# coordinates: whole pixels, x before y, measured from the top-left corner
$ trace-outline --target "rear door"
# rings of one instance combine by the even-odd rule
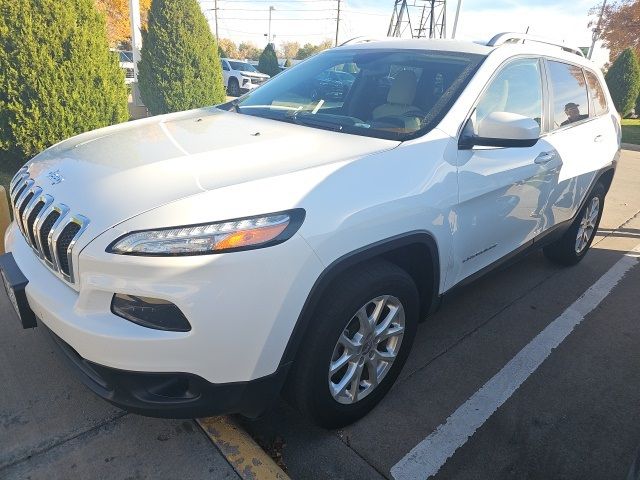
[[[599,170],[604,166],[604,148],[607,141],[606,128],[590,100],[585,73],[582,67],[557,60],[547,59],[546,63],[550,89],[550,110],[552,127],[547,139],[561,158],[562,164],[558,182],[548,199],[548,204],[545,209],[548,215],[543,226],[543,230],[573,218]]]
[[[457,270],[456,280],[460,281],[524,246],[531,243],[545,216],[542,211],[547,205],[546,200],[552,187],[556,183],[560,165],[559,158],[554,155],[552,146],[542,138],[534,147],[516,148],[498,148],[476,147],[470,150],[458,150],[459,203],[457,211],[457,224],[454,236],[455,263]],[[523,115],[536,120],[544,131],[546,127],[545,96],[546,85],[543,80],[543,62],[537,58],[520,58],[511,61],[499,70],[482,94],[471,116],[471,124],[476,124],[492,112],[507,112]]]

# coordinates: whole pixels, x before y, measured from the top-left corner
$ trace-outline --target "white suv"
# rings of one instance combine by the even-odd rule
[[[224,58],[221,59],[223,79],[228,95],[236,97],[245,92],[253,90],[268,80],[270,76],[260,72],[252,65],[246,62]]]
[[[83,134],[47,149],[25,165],[12,182],[10,192],[16,220],[5,235],[8,254],[0,258],[5,283],[24,326],[45,325],[87,385],[100,396],[128,410],[152,416],[187,417],[236,412],[253,417],[263,412],[282,390],[316,422],[329,428],[352,422],[370,411],[392,386],[409,353],[419,322],[435,310],[444,294],[519,254],[540,247],[554,261],[570,266],[583,259],[595,235],[619,154],[620,124],[599,70],[578,51],[514,34],[502,34],[486,45],[442,40],[389,40],[345,45],[322,53],[284,72],[258,90],[225,105],[130,122]],[[342,87],[326,83],[327,71],[349,72]]]

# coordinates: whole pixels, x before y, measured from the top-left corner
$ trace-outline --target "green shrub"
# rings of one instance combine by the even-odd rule
[[[154,0],[150,9],[147,30],[143,31],[143,45],[139,67],[139,84],[142,100],[152,114],[159,114],[185,110],[217,104],[225,101],[226,97],[218,48],[214,38],[196,0]]]
[[[288,57],[285,61],[284,66],[286,68],[290,68],[292,66],[292,62]]]
[[[640,65],[634,50],[629,47],[617,58],[607,73],[606,80],[609,89],[615,106],[618,112],[623,116],[629,113],[634,107],[640,93]]]
[[[272,76],[272,77],[280,73],[280,70],[278,62],[277,57],[273,44],[269,43],[265,48],[259,58],[258,70],[263,73]]]
[[[127,93],[123,73],[119,66],[117,56],[109,51],[104,18],[97,10],[92,0],[22,0],[18,1],[2,1],[2,12],[0,18],[0,150],[25,159],[59,141],[82,132],[128,120]]]

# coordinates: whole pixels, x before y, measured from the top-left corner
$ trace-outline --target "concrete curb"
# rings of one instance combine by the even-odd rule
[[[256,442],[228,416],[224,417],[212,417],[195,420],[200,426],[240,477],[244,480],[291,480],[288,476]]]
[[[640,145],[626,143],[622,143],[621,147],[622,147],[623,150],[628,150],[633,151],[640,152]]]

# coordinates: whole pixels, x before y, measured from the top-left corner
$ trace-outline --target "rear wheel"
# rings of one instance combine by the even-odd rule
[[[584,258],[592,243],[598,228],[604,206],[605,192],[605,187],[599,182],[592,191],[584,206],[567,232],[557,241],[544,248],[544,253],[550,260],[563,265],[575,265]]]
[[[352,270],[340,278],[322,300],[312,320],[312,328],[302,345],[287,387],[288,396],[300,410],[318,424],[327,428],[336,428],[353,422],[372,410],[392,386],[405,362],[414,339],[418,321],[418,292],[412,279],[403,269],[385,261],[375,261]]]

